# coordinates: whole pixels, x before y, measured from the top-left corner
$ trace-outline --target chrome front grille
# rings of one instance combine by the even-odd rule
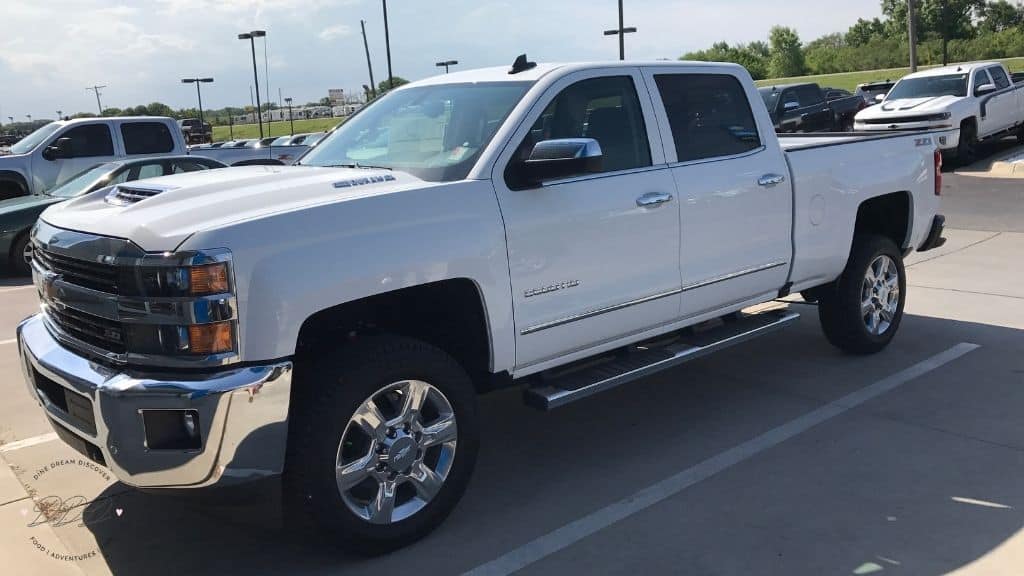
[[[123,354],[127,353],[126,336],[126,330],[122,323],[97,316],[67,307],[62,309],[55,305],[48,305],[46,309],[47,317],[59,330],[80,341],[109,352],[116,354]]]
[[[63,256],[36,244],[33,248],[33,258],[43,270],[59,275],[67,281],[76,285],[110,294],[118,294],[119,271],[116,266]]]

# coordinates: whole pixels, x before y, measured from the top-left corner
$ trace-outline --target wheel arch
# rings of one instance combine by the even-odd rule
[[[908,191],[899,191],[872,197],[862,201],[858,207],[854,230],[854,238],[865,233],[876,233],[890,238],[902,251],[906,251],[910,245],[912,233],[914,209],[913,202],[913,195]]]
[[[24,175],[17,171],[9,170],[0,170],[0,190],[2,190],[4,184],[13,184],[20,188],[22,196],[30,193],[28,182]]]
[[[315,312],[302,321],[295,349],[296,362],[303,362],[339,343],[356,339],[368,334],[391,333],[421,340],[440,348],[453,357],[470,376],[479,390],[486,390],[491,384],[494,349],[483,292],[473,279],[459,277],[406,287],[345,302]]]

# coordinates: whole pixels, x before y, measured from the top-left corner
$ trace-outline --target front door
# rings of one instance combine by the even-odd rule
[[[78,125],[66,130],[60,131],[43,146],[39,147],[33,157],[34,190],[41,191],[49,190],[78,174],[98,164],[116,159],[112,136],[108,124],[104,123]],[[61,137],[70,139],[69,156],[62,158],[55,158],[51,160],[42,157],[42,152],[47,146],[54,145]]]
[[[759,122],[749,102],[760,97],[755,90],[745,90],[738,77],[728,73],[679,73],[677,68],[651,67],[644,70],[665,140],[664,146],[675,181],[681,208],[681,317],[691,318],[759,298],[770,297],[787,282],[791,257],[792,196],[785,159],[771,131],[771,121],[765,113]]]
[[[650,99],[637,69],[618,68],[573,73],[553,84],[513,137],[512,144],[495,163],[494,181],[506,229],[517,340],[517,370],[540,369],[546,361],[598,347],[673,321],[679,310],[679,206],[674,197],[674,182],[664,160]],[[538,186],[520,190],[504,176],[506,167],[526,158],[538,141],[566,138],[593,138],[599,142],[603,154],[601,171],[546,182]]]

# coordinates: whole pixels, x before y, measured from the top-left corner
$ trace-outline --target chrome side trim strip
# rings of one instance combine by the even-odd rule
[[[767,270],[787,265],[788,261],[780,261],[772,263],[766,264],[755,267],[742,270],[706,280],[684,286],[681,290],[683,292],[692,290],[732,279],[742,276]]]
[[[603,314],[678,294],[683,290],[678,288],[672,290],[648,296],[630,301],[580,313],[552,321],[547,322],[528,327],[522,330],[520,334],[525,335]]]

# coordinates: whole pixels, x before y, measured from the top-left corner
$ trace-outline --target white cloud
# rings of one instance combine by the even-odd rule
[[[349,25],[340,24],[324,28],[318,35],[321,40],[328,41],[334,40],[334,39],[346,37],[352,34],[352,29]]]

